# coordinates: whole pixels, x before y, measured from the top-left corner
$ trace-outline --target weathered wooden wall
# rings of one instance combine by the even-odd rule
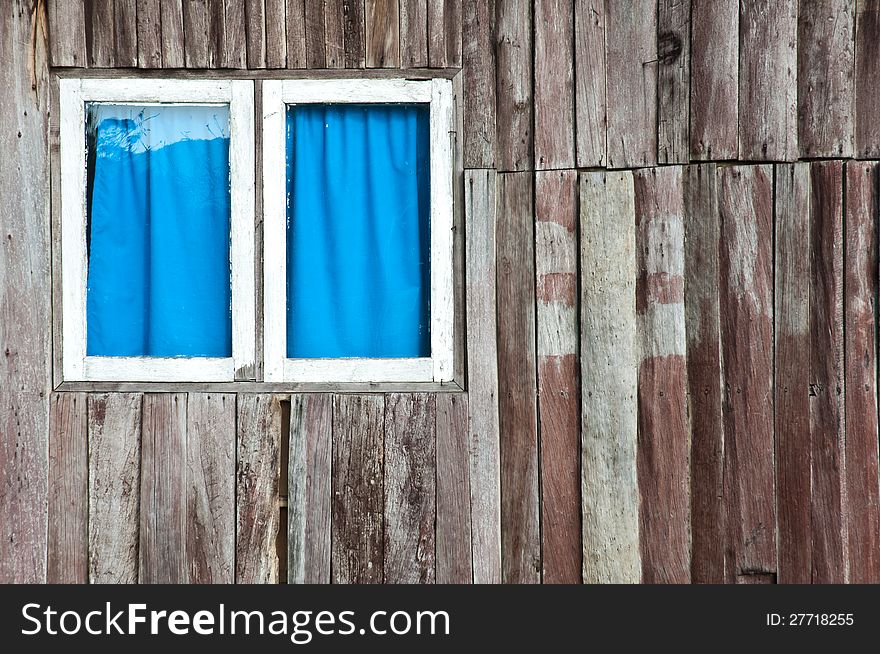
[[[0,20],[2,62],[0,263],[0,579],[17,581],[500,582],[880,582],[880,502],[877,405],[878,183],[880,148],[880,1],[867,0],[15,0]],[[261,394],[188,390],[175,393],[52,392],[49,158],[53,153],[47,65],[59,68],[230,69],[227,75],[278,76],[291,69],[462,69],[462,126],[456,142],[465,171],[458,183],[464,206],[467,372],[465,393]]]

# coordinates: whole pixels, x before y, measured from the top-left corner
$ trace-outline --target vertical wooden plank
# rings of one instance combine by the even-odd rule
[[[860,158],[880,157],[880,123],[876,118],[876,109],[880,100],[880,0],[857,0],[857,7],[855,37],[855,157]]]
[[[636,0],[631,3],[606,2],[606,28],[605,33],[608,166],[612,168],[643,167],[657,164],[657,6],[655,0]]]
[[[140,494],[139,583],[184,583],[188,580],[186,553],[187,521],[186,510],[186,456],[187,396],[181,393],[160,393],[143,395]]]
[[[184,44],[185,65],[189,68],[205,68],[208,64],[208,11],[207,0],[184,0],[183,5]]]
[[[182,0],[161,0],[162,61],[162,67],[167,68],[182,68],[185,64],[185,48]]]
[[[460,67],[462,60],[462,0],[428,0],[427,14],[428,66],[437,68],[452,67]]]
[[[82,393],[53,393],[50,402],[49,473],[47,576],[47,583],[86,583],[88,578],[87,545],[88,458],[87,453],[87,395]]]
[[[500,424],[502,573],[504,583],[539,583],[541,566],[540,525],[538,482],[535,316],[535,286],[533,220],[533,177],[530,172],[500,176],[497,253],[498,258],[497,279],[499,411]]]
[[[719,160],[734,159],[738,158],[739,70],[739,0],[691,0],[691,76],[690,99],[690,157],[695,160]]]
[[[277,583],[279,564],[275,544],[280,526],[279,483],[281,464],[281,397],[273,395],[242,394],[238,396],[237,415],[238,445],[236,503],[236,583]]]
[[[844,457],[846,476],[848,581],[852,583],[880,583],[880,483],[878,479],[878,453],[876,308],[878,257],[877,252],[878,168],[876,163],[849,162],[846,166],[846,193],[844,282],[845,296],[845,424],[846,432]]]
[[[334,397],[333,418],[331,556],[332,582],[349,584],[382,583],[384,578],[383,544],[384,540],[384,420],[385,400],[382,395],[338,395]]]
[[[307,34],[305,0],[287,0],[286,7],[287,46],[286,44],[287,56],[286,62],[287,68],[296,69],[306,68],[308,59],[306,50]]]
[[[535,168],[540,169],[565,169],[574,167],[575,157],[574,90],[574,6],[572,0],[535,0],[535,98]]]
[[[685,355],[683,181],[680,166],[638,170],[634,174],[634,196],[637,264],[636,307],[641,354],[638,377],[638,438],[637,463],[640,498],[640,547],[643,583],[690,583],[691,561],[689,470],[690,448],[686,411],[687,380]]]
[[[137,38],[138,34],[137,19],[137,0],[115,0],[114,14],[115,44],[115,52],[114,61],[116,67],[138,67],[138,51]]]
[[[330,583],[331,531],[331,478],[332,416],[333,400],[330,394],[300,394],[291,396],[288,469],[288,583]]]
[[[435,582],[436,464],[436,404],[434,394],[388,394],[385,399],[384,470],[384,582],[394,584],[426,584]]]
[[[326,64],[324,8],[323,2],[306,2],[304,10],[305,30],[305,46],[307,67],[311,69],[323,68]]]
[[[801,157],[852,157],[854,141],[854,29],[855,5],[852,0],[800,0],[799,6],[797,43],[798,53],[797,83],[798,87],[798,141]]]
[[[323,16],[324,24],[324,41],[326,68],[343,68],[345,64],[345,48],[344,44],[345,24],[344,4],[342,0],[325,0]]]
[[[0,467],[0,583],[44,583],[46,579],[46,541],[49,416],[49,391],[51,387],[51,298],[49,206],[48,125],[49,94],[46,33],[37,22],[43,15],[24,10],[5,10],[0,17],[0,123],[0,149],[7,163],[0,167],[0,281]]]
[[[844,441],[845,437],[843,347],[843,161],[811,163],[812,199],[811,228],[810,345],[811,366],[809,391],[812,458],[812,583],[846,583],[845,555],[846,513],[844,490]]]
[[[363,0],[343,0],[345,67],[349,68],[365,68],[365,25],[364,4]]]
[[[714,164],[693,165],[685,169],[685,321],[687,344],[687,368],[691,447],[691,580],[695,583],[722,583],[724,579],[724,526],[723,503],[724,430],[722,412],[723,384],[721,357],[719,270],[720,217],[718,211],[716,184],[716,168]]]
[[[495,164],[496,120],[496,84],[494,34],[495,1],[463,0],[463,51],[464,123],[463,146],[465,168],[493,168]]]
[[[793,161],[798,157],[797,136],[797,0],[741,0],[740,7],[739,123],[739,158],[745,160]]]
[[[537,368],[541,468],[542,578],[543,583],[580,583],[582,576],[582,541],[580,483],[580,398],[578,360],[578,330],[577,299],[578,291],[576,226],[577,214],[577,172],[568,171],[536,172],[535,187],[535,254],[536,276]]]
[[[607,124],[606,105],[605,16],[605,3],[600,0],[578,1],[574,6],[575,17],[574,52],[575,63],[576,159],[578,167],[600,167],[606,164],[606,128]]]
[[[663,164],[686,163],[690,160],[689,119],[690,106],[691,36],[691,0],[659,0],[657,25],[658,71],[658,163]]]
[[[405,68],[419,68],[428,66],[428,37],[427,33],[428,9],[426,0],[399,0],[400,48],[400,67]]]
[[[598,173],[580,173],[580,205],[581,333],[583,576],[584,583],[639,583],[641,570],[639,547],[639,514],[636,455],[637,443],[637,365],[635,294],[636,270],[633,180],[630,172]]]
[[[499,398],[496,291],[496,172],[488,170],[465,170],[466,272],[468,290],[466,299],[468,326],[466,333],[469,389],[468,408],[468,436],[470,452],[470,476],[473,549],[473,583],[501,583],[501,532]]]
[[[783,583],[811,583],[812,546],[810,532],[811,486],[810,409],[810,280],[811,276],[810,255],[811,249],[810,226],[810,184],[809,163],[776,166],[775,216],[775,423],[779,545],[778,566],[778,582]]]
[[[364,0],[365,14],[365,60],[367,68],[395,68],[399,66],[400,60],[399,37],[399,9],[398,0]]]
[[[207,60],[206,64],[208,68],[220,68],[235,67],[235,59],[227,54],[226,27],[226,0],[207,0],[206,19],[207,45]]]
[[[266,67],[272,69],[282,68],[286,67],[287,47],[286,18],[286,11],[285,0],[265,0],[265,47]]]
[[[534,153],[533,125],[534,111],[532,41],[533,26],[531,1],[527,0],[496,0],[495,48],[496,58],[496,120],[497,166],[500,171],[521,171],[533,169]]]
[[[207,394],[196,393],[188,395],[187,414],[186,459],[187,489],[186,542],[187,582],[200,584],[213,583],[234,584],[235,560],[235,462],[236,396],[232,394]]]
[[[744,576],[776,573],[776,509],[770,498],[775,497],[773,411],[773,380],[772,231],[773,199],[772,169],[768,166],[719,167],[718,192],[722,231],[720,253],[721,323],[725,388],[724,442],[725,452],[724,485],[726,541],[725,573],[727,582],[734,582]]]
[[[246,0],[245,12],[246,22],[246,35],[247,67],[252,68],[265,68],[267,51],[266,38],[266,0]]]
[[[137,7],[137,59],[139,68],[160,68],[162,64],[162,46],[161,5],[160,0],[142,0]]]
[[[468,436],[468,395],[463,393],[440,393],[436,398],[436,582],[442,584],[464,584],[473,582],[470,463]]]
[[[225,9],[224,27],[225,31],[225,48],[223,52],[223,68],[245,68],[247,64],[246,10],[245,0],[223,0]],[[288,6],[295,5],[294,0],[289,0]]]
[[[142,396],[138,394],[111,393],[107,394],[90,394],[88,398],[88,492],[89,510],[88,523],[89,565],[88,576],[90,583],[136,583],[138,579],[138,546],[140,517],[139,482],[141,475],[141,446]]]
[[[47,18],[49,34],[50,52],[50,62],[52,66],[61,67],[83,67],[87,65],[86,46],[86,27],[84,11],[84,3],[80,0],[47,0]]]
[[[85,0],[85,11],[87,35],[86,41],[89,49],[89,67],[113,67],[115,63],[115,37],[114,0]]]

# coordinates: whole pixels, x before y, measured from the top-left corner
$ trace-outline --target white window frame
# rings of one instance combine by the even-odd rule
[[[451,140],[454,129],[452,81],[448,79],[413,80],[397,79],[310,79],[263,81],[263,86],[264,327],[264,375],[267,382],[315,383],[382,382],[445,382],[453,379],[453,335],[454,316],[453,281],[453,162]],[[376,358],[341,358],[295,359],[287,358],[287,281],[286,260],[287,236],[285,122],[287,105],[332,103],[424,103],[430,106],[430,257],[431,357],[380,359]]]
[[[62,381],[204,382],[233,381],[237,371],[254,367],[256,335],[254,253],[254,83],[249,80],[93,79],[60,79],[60,115],[62,299]],[[86,316],[87,270],[86,137],[85,106],[89,101],[123,104],[228,104],[230,137],[230,248],[232,315],[232,357],[119,357],[87,356],[87,329]]]

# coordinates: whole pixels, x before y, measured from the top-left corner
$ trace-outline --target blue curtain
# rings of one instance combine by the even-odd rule
[[[96,356],[231,357],[230,222],[228,107],[89,105],[89,249],[87,305],[87,354]]]
[[[288,356],[295,358],[327,358],[354,357],[377,358],[421,357],[430,355],[429,194],[429,115],[427,105],[292,105],[287,111],[288,271]]]

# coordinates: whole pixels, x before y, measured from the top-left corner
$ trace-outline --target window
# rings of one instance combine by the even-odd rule
[[[253,82],[225,81],[62,79],[61,94],[63,377],[67,381],[233,381],[237,371],[253,369],[255,326],[253,246],[254,223]]]
[[[246,380],[288,383],[439,383],[453,380],[453,103],[451,79],[347,79],[262,81],[262,126],[254,123],[254,80],[60,78],[61,333],[60,339],[63,382],[229,382]],[[255,177],[262,170],[263,244],[255,259]],[[262,259],[262,303],[257,305],[255,270]],[[255,162],[256,129],[262,129],[262,159]],[[261,341],[262,376],[256,364]]]
[[[264,373],[267,381],[310,382],[404,382],[449,381],[452,377],[453,296],[452,277],[452,97],[450,80],[288,80],[263,83],[264,271]]]

